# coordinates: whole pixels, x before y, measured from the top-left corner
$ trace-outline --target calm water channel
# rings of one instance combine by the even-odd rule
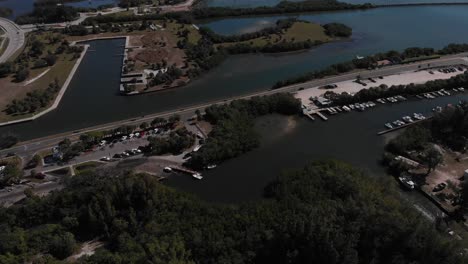
[[[0,0],[0,7],[5,7],[10,8],[13,12],[12,16],[8,18],[13,19],[18,16],[26,14],[32,11],[35,0]],[[86,7],[95,8],[102,5],[109,4],[115,4],[118,0],[84,0],[75,2],[66,3],[66,5],[77,7]]]
[[[122,119],[136,117],[151,113],[173,109],[252,92],[269,89],[276,81],[294,76],[338,62],[349,60],[358,55],[364,55],[392,49],[401,49],[413,46],[423,46],[439,48],[451,42],[468,42],[468,19],[465,15],[468,11],[468,7],[419,7],[378,9],[365,11],[339,12],[317,15],[305,15],[301,18],[323,23],[331,21],[342,22],[351,26],[355,30],[351,40],[323,45],[315,49],[309,51],[279,55],[262,55],[258,54],[235,56],[229,58],[224,63],[201,78],[182,88],[169,91],[139,96],[125,97],[118,95],[119,74],[121,65],[118,55],[122,53],[123,40],[107,40],[92,42],[91,52],[87,53],[72,82],[57,110],[33,122],[0,128],[0,133],[11,132],[25,139],[43,136],[54,133],[74,130],[89,126]],[[218,32],[229,34],[241,31],[245,28],[255,24],[259,21],[274,20],[281,17],[227,19],[205,24]],[[394,19],[396,12],[399,19]]]
[[[283,0],[206,0],[205,3],[206,6],[215,7],[234,7],[243,8],[248,7],[269,6],[273,6],[281,2]],[[467,2],[464,0],[447,0],[443,1],[435,0],[343,0],[340,2],[345,2],[349,3],[358,4],[370,3],[377,4],[393,4],[414,3],[431,3],[454,2]],[[299,0],[293,0],[296,1],[301,1]]]

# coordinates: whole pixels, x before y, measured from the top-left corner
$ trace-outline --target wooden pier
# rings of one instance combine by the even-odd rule
[[[325,121],[326,121],[329,119],[319,111],[317,111],[316,114]]]
[[[168,166],[174,171],[184,173],[192,175],[197,174],[199,174],[199,172],[191,170],[187,168],[175,166]]]

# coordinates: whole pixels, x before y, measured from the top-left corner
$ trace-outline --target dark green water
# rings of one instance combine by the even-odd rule
[[[260,118],[257,123],[257,128],[262,136],[262,143],[260,148],[224,163],[213,170],[203,172],[204,180],[199,182],[186,175],[172,175],[167,182],[167,184],[197,195],[208,201],[225,202],[234,202],[259,199],[265,186],[279,175],[282,170],[300,168],[309,162],[322,159],[336,159],[344,161],[361,168],[372,176],[381,177],[389,177],[379,163],[386,140],[395,135],[377,136],[377,132],[384,130],[384,123],[398,119],[405,115],[420,112],[430,116],[433,107],[468,99],[468,94],[459,95],[428,100],[411,101],[392,105],[380,105],[370,111],[345,113],[333,116],[327,122],[319,120],[313,121],[301,117],[289,118],[282,116],[271,116]],[[432,215],[439,210],[417,192],[409,192],[403,191],[401,196],[412,204],[416,204]]]

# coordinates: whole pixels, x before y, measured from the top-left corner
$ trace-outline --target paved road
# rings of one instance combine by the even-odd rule
[[[284,92],[295,92],[302,88],[310,88],[322,86],[328,84],[356,79],[359,74],[363,78],[375,77],[395,74],[405,71],[417,70],[426,67],[430,64],[430,67],[442,66],[458,64],[468,64],[467,53],[452,55],[437,59],[411,64],[390,66],[375,70],[365,70],[311,81],[304,83],[288,86],[273,90],[268,90],[222,100],[219,100],[192,106],[144,116],[91,127],[72,132],[67,132],[46,137],[23,142],[12,148],[0,151],[0,155],[5,155],[11,152],[23,157],[27,157],[42,149],[53,147],[65,138],[69,138],[73,141],[78,139],[79,135],[92,131],[101,130],[108,130],[125,125],[138,125],[144,122],[149,122],[157,117],[168,117],[175,114],[179,114],[185,119],[193,115],[196,110],[202,110],[211,105],[228,103],[234,100],[241,99],[248,99],[255,96],[261,96]]]
[[[25,41],[25,35],[23,30],[17,25],[14,22],[4,18],[0,18],[0,28],[7,33],[4,35],[9,39],[8,45],[4,52],[0,56],[0,63],[6,62],[24,45]]]

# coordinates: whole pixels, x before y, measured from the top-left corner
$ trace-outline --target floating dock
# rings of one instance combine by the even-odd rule
[[[329,119],[319,111],[317,111],[316,114],[325,121],[326,121]]]
[[[199,172],[191,170],[187,168],[175,166],[168,166],[174,171],[184,173],[192,175],[197,174],[199,174]]]

